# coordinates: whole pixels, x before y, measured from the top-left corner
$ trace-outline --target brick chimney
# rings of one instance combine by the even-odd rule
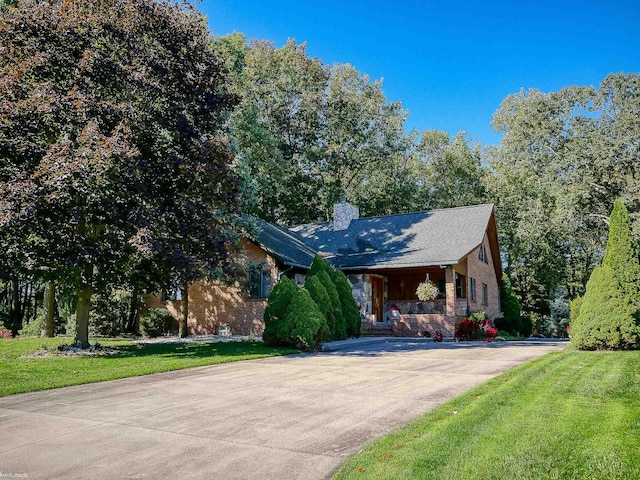
[[[349,226],[352,220],[359,218],[359,210],[358,208],[343,200],[342,202],[334,204],[333,226],[333,230],[336,231],[346,230]]]

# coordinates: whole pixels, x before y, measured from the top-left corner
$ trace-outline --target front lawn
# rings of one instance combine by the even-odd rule
[[[602,479],[623,479],[640,478],[640,352],[588,352],[568,351],[547,355],[510,371],[456,398],[394,433],[371,444],[363,452],[348,460],[337,473],[336,479]]]
[[[291,349],[266,347],[262,342],[171,343],[137,344],[130,340],[98,339],[101,346],[116,350],[115,354],[106,356],[34,357],[25,356],[40,351],[48,350],[50,354],[57,351],[57,346],[74,341],[69,338],[19,338],[17,339],[0,339],[0,396],[18,393],[148,374],[199,366],[294,353]]]

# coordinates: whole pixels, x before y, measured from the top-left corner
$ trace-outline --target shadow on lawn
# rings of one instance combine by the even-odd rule
[[[187,342],[183,343],[145,343],[108,347],[119,352],[111,356],[105,357],[115,359],[126,357],[136,357],[155,356],[179,358],[190,358],[195,359],[216,356],[224,356],[228,357],[280,353],[281,354],[293,353],[296,352],[289,349],[267,347],[262,342],[214,342],[210,343],[198,342]]]

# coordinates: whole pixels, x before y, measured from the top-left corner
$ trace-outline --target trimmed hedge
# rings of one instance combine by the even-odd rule
[[[169,332],[173,319],[173,318],[169,311],[163,308],[150,308],[140,317],[140,329],[142,334],[151,338],[164,335]]]

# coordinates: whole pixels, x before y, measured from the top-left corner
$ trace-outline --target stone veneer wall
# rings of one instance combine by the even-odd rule
[[[368,280],[367,275],[361,274],[355,275],[346,275],[351,285],[354,298],[360,311],[362,321],[366,321],[369,317],[372,311],[372,290],[371,285]]]

